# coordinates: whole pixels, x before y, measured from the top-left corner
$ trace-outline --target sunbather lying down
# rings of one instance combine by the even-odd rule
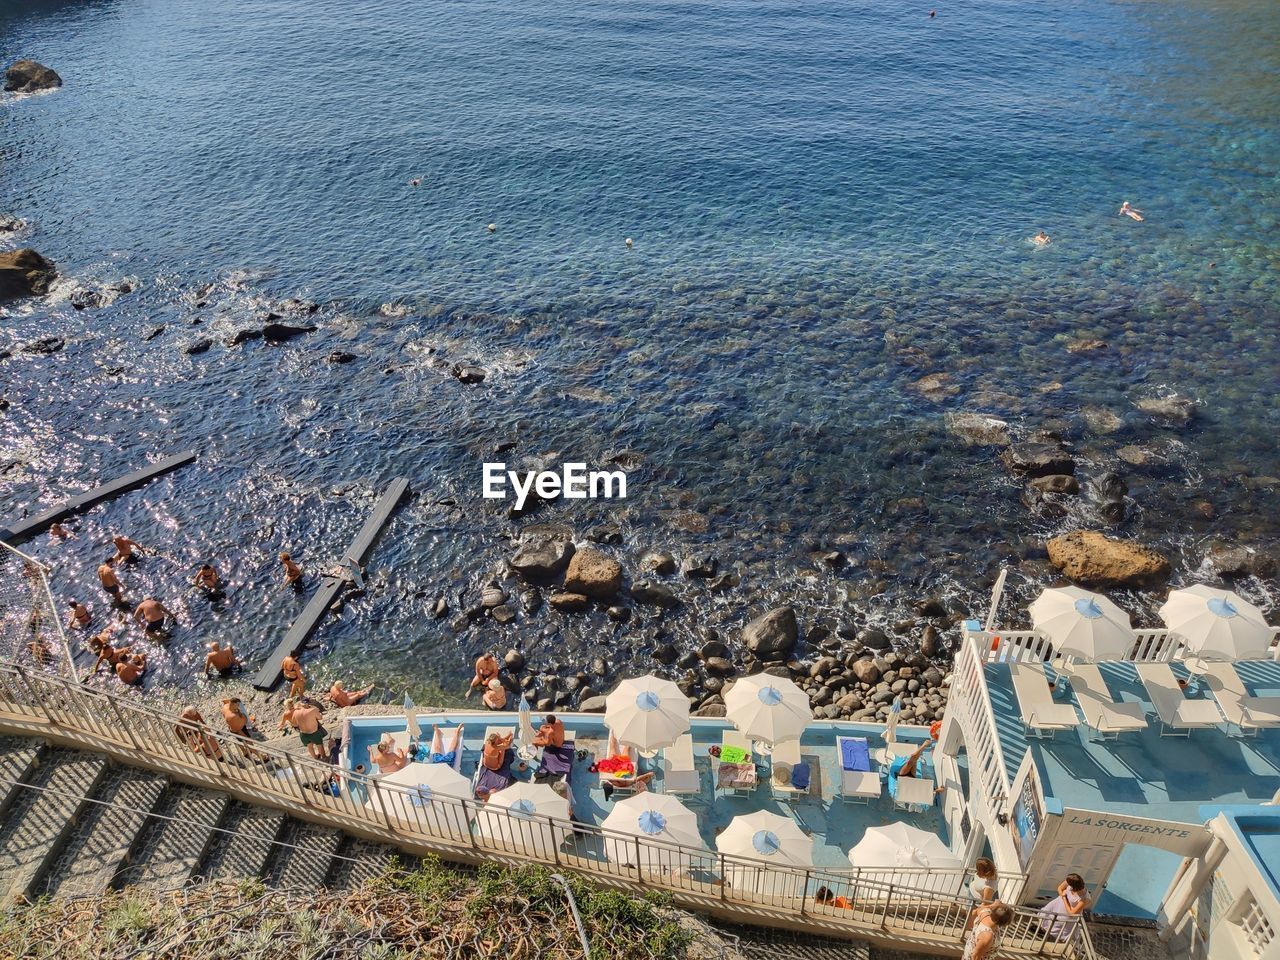
[[[632,749],[621,744],[611,731],[609,738],[606,757],[593,765],[600,774],[602,786],[606,801],[611,800],[615,787],[631,787],[637,792],[643,792],[654,776],[654,772],[638,773],[635,755]]]
[[[463,741],[463,724],[452,729],[448,749],[445,748],[443,734],[438,726],[433,726],[433,731],[428,760],[429,763],[443,763],[451,766],[455,764]]]

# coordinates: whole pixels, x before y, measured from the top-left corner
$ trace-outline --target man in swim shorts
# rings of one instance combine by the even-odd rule
[[[236,656],[233,646],[229,643],[224,647],[220,645],[218,641],[211,641],[208,645],[209,652],[206,657],[204,668],[204,673],[207,678],[211,670],[216,671],[221,678],[226,679],[243,667],[242,661]]]
[[[321,724],[322,716],[320,709],[311,701],[305,700],[299,702],[292,712],[291,722],[298,730],[301,741],[307,748],[309,755],[315,760],[326,761],[327,757],[324,747],[324,742],[328,734]]]
[[[105,562],[97,568],[97,575],[103,589],[119,604],[123,603],[122,594],[123,586],[110,562]]]
[[[175,615],[160,602],[153,598],[145,598],[134,611],[134,619],[139,623],[144,625],[147,633],[152,634],[159,634],[164,633],[166,618],[176,619]]]

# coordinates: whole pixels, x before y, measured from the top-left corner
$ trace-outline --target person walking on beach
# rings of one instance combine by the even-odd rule
[[[298,730],[301,742],[306,746],[309,754],[314,759],[325,762],[328,758],[323,745],[328,734],[322,724],[322,713],[318,706],[310,700],[301,700],[293,709],[290,723]]]
[[[221,646],[218,641],[211,641],[208,645],[209,652],[206,657],[204,668],[204,674],[207,679],[211,670],[216,671],[221,678],[226,679],[242,668],[243,664],[236,654],[232,645]]]
[[[101,563],[97,569],[97,575],[102,587],[113,599],[117,605],[123,605],[123,586],[116,573],[111,561]]]
[[[375,684],[371,684],[364,688],[356,691],[347,691],[343,682],[339,680],[334,682],[329,691],[329,699],[337,708],[344,708],[353,706],[364,700],[373,690]]]
[[[1125,200],[1118,214],[1127,216],[1132,219],[1139,222],[1144,221],[1144,215],[1141,211],[1131,206],[1129,202]]]
[[[134,552],[143,550],[140,544],[123,535],[115,535],[112,542],[117,550],[111,562],[134,562],[137,558]]]
[[[288,697],[297,699],[301,698],[307,687],[307,679],[298,660],[291,653],[281,660],[281,671],[284,678],[290,682]]]
[[[166,618],[176,621],[177,617],[159,601],[153,598],[146,598],[138,605],[133,614],[135,621],[145,626],[145,630],[150,635],[157,636],[165,634]]]
[[[488,689],[490,682],[498,677],[499,667],[495,654],[491,652],[485,652],[475,661],[474,675],[466,694],[468,698],[477,688]]]
[[[303,576],[303,572],[299,565],[293,561],[290,554],[282,551],[279,555],[279,559],[284,569],[284,585],[297,589],[301,587],[301,581]]]
[[[68,629],[82,629],[87,628],[91,620],[91,615],[88,609],[81,602],[74,600],[70,600],[69,605],[71,612],[69,616],[68,625]]]

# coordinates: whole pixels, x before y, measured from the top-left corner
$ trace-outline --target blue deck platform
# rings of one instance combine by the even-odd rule
[[[698,796],[681,796],[699,816],[702,839],[714,851],[716,837],[736,815],[762,810],[793,816],[815,839],[815,866],[838,870],[849,869],[847,851],[859,841],[868,827],[903,821],[946,838],[946,828],[938,805],[925,812],[895,811],[887,793],[867,804],[846,803],[839,799],[840,769],[835,743],[835,735],[866,737],[872,750],[883,745],[883,726],[814,722],[801,740],[801,756],[812,764],[814,772],[810,798],[792,805],[773,798],[768,781],[769,759],[756,757],[761,783],[748,797],[713,795],[709,746],[720,743],[723,731],[733,729],[722,720],[696,719],[692,721],[695,761],[703,788]],[[572,779],[574,818],[598,826],[612,809],[599,785],[598,776],[587,769],[594,758],[605,756],[608,732],[600,715],[561,715],[578,748],[586,751],[586,759],[575,761]],[[464,723],[463,773],[470,776],[475,770],[485,729],[490,726],[518,727],[516,714],[418,714],[424,738],[430,738],[432,723],[445,728]],[[405,731],[404,716],[352,718],[347,757],[359,762],[382,733]],[[920,742],[928,736],[922,728],[899,728],[899,743]],[[660,758],[640,761],[642,770],[656,770],[654,789],[663,790]],[[926,775],[933,776],[933,766],[926,763]]]

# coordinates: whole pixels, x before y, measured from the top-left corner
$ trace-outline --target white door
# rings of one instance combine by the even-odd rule
[[[1056,896],[1057,887],[1069,873],[1080,874],[1094,901],[1099,895],[1124,845],[1102,844],[1079,844],[1075,845],[1057,845],[1040,880],[1039,895],[1050,897]]]

